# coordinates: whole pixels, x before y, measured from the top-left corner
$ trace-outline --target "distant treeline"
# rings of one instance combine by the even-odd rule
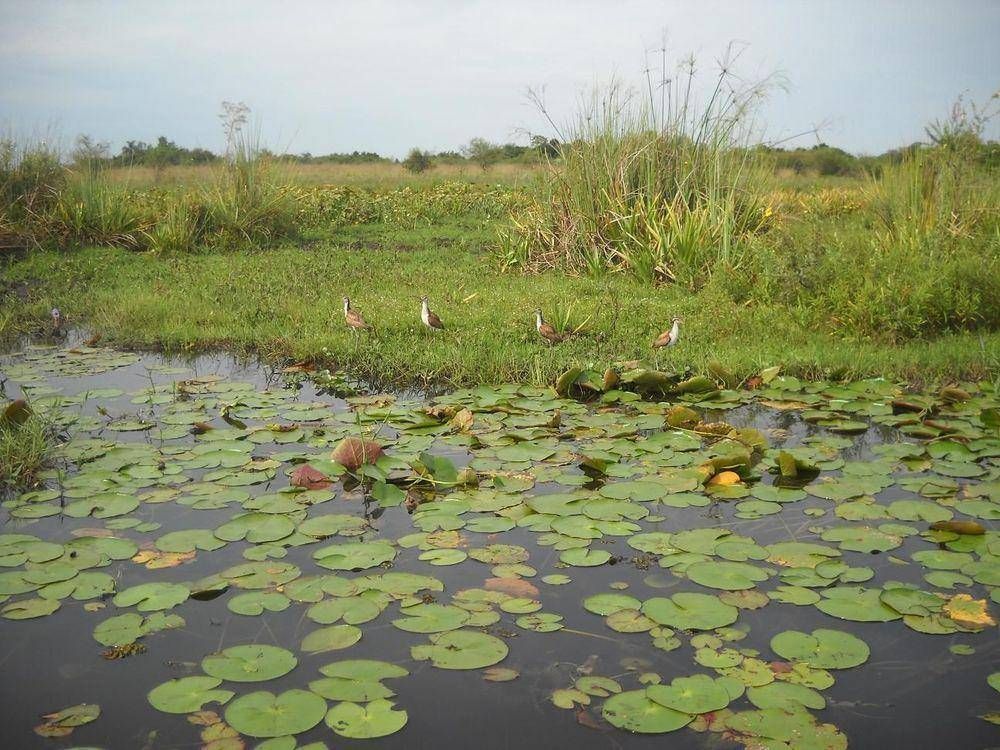
[[[535,163],[547,158],[558,158],[561,144],[556,140],[537,135],[531,137],[529,146],[512,143],[498,144],[476,137],[459,150],[433,152],[414,148],[403,161],[372,152],[333,153],[316,155],[308,152],[297,154],[277,154],[265,148],[257,152],[263,156],[298,164],[344,164],[401,163],[409,169],[419,172],[439,164],[475,164],[485,169],[496,163]],[[808,148],[783,148],[763,145],[756,147],[773,161],[775,170],[806,175],[859,177],[868,174],[879,175],[884,165],[900,163],[908,155],[928,145],[917,142],[903,148],[889,150],[877,156],[858,156],[823,142]],[[185,148],[160,135],[154,144],[130,139],[117,154],[111,156],[108,144],[96,141],[88,136],[79,136],[70,157],[75,164],[118,166],[149,166],[160,168],[168,166],[208,164],[222,160],[224,156],[203,148]],[[1000,141],[986,141],[977,145],[978,161],[988,167],[1000,168]]]
[[[223,160],[225,156],[203,148],[184,148],[164,136],[159,136],[154,143],[136,140],[128,140],[117,154],[111,154],[109,143],[97,141],[86,135],[81,135],[76,140],[69,157],[74,164],[96,166],[147,166],[158,167],[207,164]],[[435,152],[413,150],[425,155],[431,164],[475,163],[485,168],[500,162],[529,162],[558,155],[559,142],[540,136],[532,136],[530,146],[512,143],[496,144],[477,137],[459,150]],[[262,147],[255,152],[261,156],[299,164],[354,164],[407,162],[373,152],[355,151],[348,153],[313,154],[309,152],[279,154]]]
[[[917,151],[928,148],[929,144],[917,142],[902,148],[889,150],[877,156],[857,156],[838,148],[821,143],[809,148],[782,149],[765,146],[757,147],[773,159],[776,171],[790,171],[798,174],[828,176],[850,176],[879,175],[886,164],[899,164]],[[990,168],[1000,168],[1000,141],[986,141],[968,145],[967,153],[974,153],[974,161]]]

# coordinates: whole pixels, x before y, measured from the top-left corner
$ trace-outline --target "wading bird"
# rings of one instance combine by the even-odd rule
[[[541,309],[535,309],[536,325],[536,329],[541,338],[551,344],[557,344],[564,340],[565,336],[557,332],[552,325],[544,320]]]
[[[54,307],[50,313],[53,324],[52,335],[56,337],[64,336],[63,326],[64,322],[64,317],[59,309]]]
[[[652,347],[656,350],[666,347],[667,348],[676,346],[679,339],[679,327],[681,319],[675,316],[672,320],[672,325],[669,330],[660,334],[652,343]]]
[[[349,298],[345,296],[343,299],[345,321],[348,326],[355,331],[366,330],[371,329],[370,325],[366,323],[362,315],[351,307],[351,303]]]
[[[429,307],[428,297],[426,295],[421,297],[421,319],[424,325],[431,329],[440,330],[444,330],[444,325],[440,319]]]

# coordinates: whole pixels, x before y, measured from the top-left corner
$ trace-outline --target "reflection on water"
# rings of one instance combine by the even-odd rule
[[[553,707],[549,695],[586,673],[614,677],[633,690],[637,672],[655,672],[664,680],[700,672],[687,636],[672,652],[654,648],[647,633],[616,633],[580,605],[585,597],[625,582],[628,594],[641,599],[703,589],[668,570],[631,564],[635,553],[623,536],[605,536],[591,546],[610,552],[617,564],[583,568],[559,566],[559,551],[539,544],[539,534],[519,528],[496,534],[465,532],[470,547],[500,542],[528,548],[544,611],[563,615],[563,631],[541,634],[515,627],[509,614],[489,631],[504,638],[511,651],[502,664],[521,673],[512,683],[487,682],[479,670],[445,671],[411,658],[410,648],[428,638],[392,627],[395,609],[362,626],[363,639],[348,650],[311,655],[299,652],[301,638],[318,627],[304,616],[308,604],[251,617],[233,614],[225,605],[238,589],[208,601],[190,599],[172,611],[184,617],[187,627],[146,636],[147,652],[119,660],[104,660],[92,628],[116,610],[112,604],[94,613],[70,599],[53,615],[21,621],[0,620],[1,705],[0,748],[180,748],[200,746],[197,729],[180,716],[159,713],[146,702],[147,691],[172,677],[200,674],[200,660],[208,653],[242,643],[271,643],[297,653],[299,666],[276,681],[234,686],[235,691],[305,689],[323,664],[346,658],[372,658],[404,664],[411,676],[393,681],[396,706],[409,712],[404,730],[379,740],[352,740],[336,736],[323,724],[298,736],[299,746],[321,740],[328,746],[530,748],[705,747],[732,746],[718,736],[686,729],[664,735],[631,735],[602,722],[599,697],[589,708],[566,710]],[[981,633],[921,634],[897,622],[862,623],[836,620],[814,608],[776,603],[740,611],[738,624],[748,635],[737,646],[759,651],[765,661],[772,659],[769,640],[786,629],[836,628],[854,633],[870,646],[872,657],[863,667],[835,672],[836,684],[822,692],[828,704],[815,717],[844,731],[853,747],[976,748],[1000,745],[1000,729],[976,717],[1000,709],[1000,697],[986,685],[987,674],[1000,668],[996,627]],[[94,389],[119,389],[123,395],[93,397],[72,408],[102,424],[109,415],[119,419],[159,419],[164,405],[134,404],[135,394],[152,388],[166,393],[176,380],[218,377],[262,389],[282,390],[280,374],[222,356],[205,356],[182,362],[143,354],[135,363],[92,375],[50,376],[33,384],[35,398],[49,392],[70,396]],[[828,523],[831,502],[811,497],[754,520],[736,518],[734,501],[682,508],[648,504],[656,520],[638,520],[643,532],[722,527],[758,542],[819,541],[810,528]],[[115,577],[118,592],[145,580],[193,582],[242,562],[250,543],[237,541],[178,566],[151,571],[128,560],[100,569]],[[115,533],[141,544],[178,529],[214,529],[234,516],[233,507],[199,510],[174,502],[144,503],[129,517],[160,525],[152,534],[124,528]],[[798,414],[753,404],[707,416],[740,427],[756,427],[789,448],[829,432],[804,422]],[[397,539],[415,531],[412,518],[402,506],[382,510],[363,504],[361,492],[336,483],[334,500],[310,508],[310,518],[327,513],[369,514],[373,530],[365,538]],[[873,586],[900,580],[927,588],[921,566],[908,562],[912,553],[930,546],[915,533],[890,553],[844,552],[845,562],[874,569]],[[443,583],[442,604],[458,590],[483,586],[491,568],[475,561],[438,568],[418,559],[419,549],[401,549],[392,569],[434,576]],[[103,520],[58,515],[27,521],[12,517],[3,510],[4,534],[23,533],[58,542],[68,541],[75,529],[101,527]],[[42,714],[82,702],[101,704],[103,716],[65,738],[44,739],[31,732]],[[895,431],[875,424],[839,453],[847,461],[872,461],[872,447],[900,438]],[[114,432],[97,429],[90,436],[156,446],[190,446],[197,441],[193,434],[160,442],[154,431]],[[284,402],[326,404],[340,414],[348,408],[345,401],[320,393],[307,381]],[[325,572],[313,562],[316,544],[290,547],[282,561],[300,567],[306,576]],[[23,360],[16,357],[4,360],[9,398],[21,396]],[[270,481],[244,487],[254,498],[287,486],[286,465]],[[465,467],[475,455],[466,446],[441,444],[434,451]],[[324,450],[263,442],[252,453],[260,458],[293,450],[316,455]],[[536,483],[531,494],[567,492],[566,485],[548,481]],[[566,573],[573,581],[557,587],[538,583],[541,576]],[[894,485],[879,495],[880,503],[913,495]],[[974,646],[974,655],[955,655],[948,650],[957,643]],[[210,470],[192,469],[184,472],[196,483]],[[597,493],[603,479],[591,477],[586,489]],[[827,511],[826,520],[803,513],[809,508]],[[380,434],[391,440],[400,434],[387,425]],[[753,709],[743,697],[730,710]],[[759,587],[767,592],[779,583],[774,578]],[[982,598],[982,585],[969,590]],[[573,464],[565,472],[583,473]]]

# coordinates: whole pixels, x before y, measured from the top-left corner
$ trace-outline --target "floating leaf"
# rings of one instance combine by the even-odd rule
[[[95,721],[101,714],[100,705],[84,703],[69,707],[56,712],[43,715],[45,722],[34,728],[35,733],[41,736],[50,738],[68,736],[78,727]]]
[[[870,651],[866,643],[847,632],[825,629],[818,629],[809,634],[791,630],[780,633],[771,639],[771,649],[784,658],[808,662],[811,666],[826,669],[844,669],[857,666],[867,661]]]
[[[715,679],[705,675],[693,675],[695,676],[675,678],[669,685],[657,684],[646,687],[646,696],[657,703],[678,712],[689,714],[701,714],[720,710],[726,707],[734,697],[727,688],[725,678]],[[742,686],[740,686],[737,694],[742,694]]]
[[[723,603],[717,597],[704,594],[681,592],[669,598],[656,597],[645,601],[641,609],[642,613],[659,624],[683,630],[709,630],[732,624],[738,619],[738,609]]]
[[[318,653],[347,648],[358,642],[362,636],[362,630],[352,625],[345,624],[343,625],[335,625],[314,631],[308,635],[302,640],[301,649],[307,653]]]
[[[206,656],[202,661],[202,668],[207,674],[218,678],[236,682],[253,682],[270,680],[286,674],[296,667],[298,659],[290,652],[278,647],[267,645],[242,645],[228,648],[220,652]]]
[[[685,727],[694,719],[693,715],[676,711],[653,701],[646,694],[646,690],[636,690],[619,693],[605,701],[602,711],[603,717],[613,726],[635,733],[653,734],[670,732]]]
[[[405,711],[395,710],[392,702],[379,698],[362,706],[351,702],[343,702],[330,709],[325,718],[326,724],[339,735],[354,739],[367,739],[381,737],[395,733],[404,727],[409,717]]]
[[[494,636],[471,631],[458,630],[430,635],[430,644],[418,645],[411,648],[411,656],[416,660],[430,660],[434,666],[444,669],[477,669],[494,665],[507,656],[508,648],[504,642]]]
[[[148,700],[153,707],[167,713],[184,714],[198,712],[208,703],[226,704],[235,694],[229,690],[216,690],[223,680],[216,677],[192,676],[172,680],[157,686],[148,693]]]
[[[323,698],[308,690],[293,689],[276,695],[265,690],[241,696],[230,702],[225,710],[225,721],[241,734],[260,738],[277,737],[297,734],[311,729],[322,721],[327,709],[327,704]]]

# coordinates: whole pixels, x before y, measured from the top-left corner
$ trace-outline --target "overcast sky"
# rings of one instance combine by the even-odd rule
[[[115,150],[127,139],[152,140],[161,133],[183,145],[219,149],[223,139],[217,115],[222,100],[241,100],[250,105],[266,141],[275,149],[317,153],[366,149],[398,157],[414,146],[438,150],[456,148],[476,135],[500,142],[513,139],[520,129],[548,133],[545,122],[525,99],[526,88],[544,86],[556,116],[567,116],[579,92],[614,75],[640,82],[644,50],[660,47],[661,30],[667,30],[670,60],[692,51],[706,70],[733,39],[747,44],[741,70],[752,77],[780,70],[790,86],[772,95],[763,113],[769,138],[782,138],[825,121],[822,140],[856,152],[873,153],[920,139],[926,121],[946,114],[957,94],[983,101],[1000,87],[1000,2],[993,0],[894,1],[890,0],[658,1],[635,0],[520,2],[514,0],[397,2],[152,0],[0,0],[0,132],[59,135],[67,141],[80,132],[110,142]]]

